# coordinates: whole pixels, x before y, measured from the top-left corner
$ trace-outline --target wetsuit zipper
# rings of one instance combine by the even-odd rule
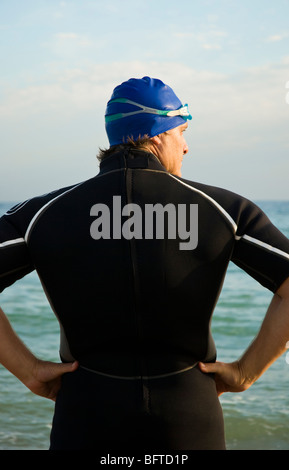
[[[134,293],[134,307],[136,323],[137,349],[136,353],[139,359],[138,363],[139,371],[136,373],[141,377],[139,383],[140,383],[142,398],[142,406],[145,413],[150,413],[150,398],[149,385],[147,365],[145,355],[142,328],[141,298],[141,296],[139,273],[139,268],[137,254],[136,242],[135,238],[129,239],[132,268],[133,281]],[[133,180],[134,170],[130,168],[126,168],[126,187],[127,203],[133,203]]]

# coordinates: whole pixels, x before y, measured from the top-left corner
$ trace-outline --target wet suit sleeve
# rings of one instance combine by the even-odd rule
[[[30,272],[34,270],[34,266],[30,259],[28,248],[24,238],[25,235],[13,224],[13,217],[5,215],[0,218],[0,293],[7,287]]]
[[[260,208],[250,201],[246,201],[242,209],[239,214],[238,226],[235,245],[231,258],[234,263],[272,292],[276,291],[289,275],[289,239],[278,230]]]

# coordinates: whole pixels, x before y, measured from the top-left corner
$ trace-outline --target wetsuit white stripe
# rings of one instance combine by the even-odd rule
[[[0,243],[0,248],[2,248],[13,245],[22,243],[26,243],[25,242],[24,238],[16,238],[18,239],[9,240],[5,242]]]
[[[43,206],[39,210],[33,217],[29,224],[24,237],[26,243],[27,243],[29,236],[34,224],[36,221],[46,209],[58,199],[77,188],[78,187],[87,182],[85,181],[82,182],[78,184],[77,184],[71,188],[64,192],[60,194],[48,202]],[[111,171],[120,171],[124,169],[122,169],[119,169]],[[102,175],[98,175],[101,176],[106,176],[106,174]]]
[[[181,184],[194,191],[200,194],[214,204],[217,209],[225,216],[232,226],[234,230],[235,235],[236,233],[238,228],[236,223],[230,215],[225,210],[221,205],[208,195],[202,191],[182,181],[170,174],[167,174],[171,177],[177,181]]]
[[[286,258],[289,259],[289,254],[264,242],[263,242],[248,235],[238,236],[236,234],[238,227],[237,225],[230,215],[225,211],[223,207],[219,204],[212,198],[202,191],[195,188],[189,185],[173,176],[174,175],[168,174],[173,178],[183,185],[194,191],[199,193],[212,202],[217,208],[227,219],[233,227],[235,235],[235,238],[237,241],[243,238],[243,239],[260,246],[261,247]]]
[[[279,255],[284,257],[287,259],[289,259],[289,254],[264,242],[263,242],[248,235],[244,235],[242,238],[254,244],[258,245],[263,248],[273,252],[274,253],[279,254]]]
[[[38,210],[38,212],[34,215],[29,224],[24,237],[26,244],[28,241],[28,239],[31,231],[36,221],[46,209],[58,199],[77,188],[79,186],[85,183],[83,182],[76,185],[64,192],[60,194],[48,202]]]

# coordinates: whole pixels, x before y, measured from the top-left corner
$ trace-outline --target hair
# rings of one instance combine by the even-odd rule
[[[150,138],[147,134],[142,137],[138,137],[135,141],[134,139],[130,137],[128,138],[126,143],[124,143],[112,146],[111,147],[107,149],[103,149],[99,148],[99,152],[97,156],[97,158],[100,162],[109,157],[115,153],[122,151],[126,149],[146,149],[147,146],[150,142]]]

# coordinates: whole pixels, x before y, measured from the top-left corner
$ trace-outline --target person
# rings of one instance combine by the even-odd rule
[[[161,450],[226,449],[223,416],[218,396],[225,392],[241,392],[249,388],[285,350],[289,334],[289,241],[250,200],[227,190],[187,180],[181,177],[182,158],[189,151],[184,135],[191,115],[170,87],[157,78],[130,79],[117,86],[108,102],[105,117],[110,147],[99,152],[100,169],[97,175],[88,180],[26,201],[12,208],[0,220],[0,291],[36,268],[50,304],[60,323],[60,363],[52,363],[35,357],[15,334],[3,311],[0,317],[0,362],[34,393],[56,401],[50,443],[50,450],[124,449],[131,450]],[[225,364],[216,360],[216,349],[210,328],[211,318],[220,293],[229,262],[233,262],[274,294],[258,334],[241,357]]]

